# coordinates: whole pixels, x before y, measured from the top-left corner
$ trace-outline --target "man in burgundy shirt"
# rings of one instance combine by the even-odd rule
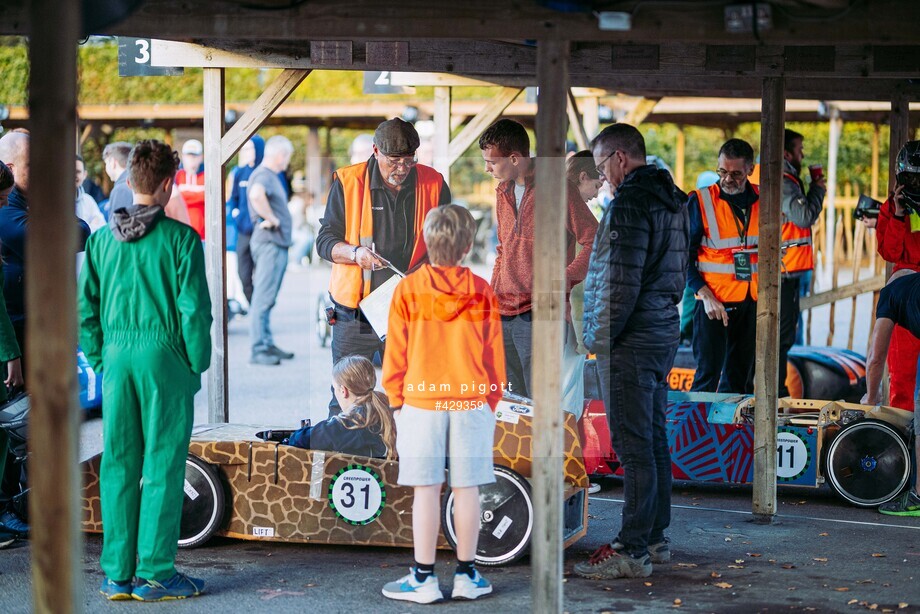
[[[531,397],[533,257],[534,251],[534,161],[530,156],[529,136],[522,125],[509,119],[500,119],[487,129],[479,139],[486,172],[501,182],[496,189],[496,207],[498,244],[491,284],[497,296],[502,319],[507,373],[511,393]],[[579,194],[577,186],[570,184],[567,189],[564,213],[567,233],[566,282],[566,297],[573,286],[585,279],[598,222]],[[573,345],[574,333],[567,303],[566,347]],[[582,399],[564,401],[565,410],[579,414]],[[576,244],[581,244],[582,250],[575,256]],[[569,406],[577,402],[577,407]]]

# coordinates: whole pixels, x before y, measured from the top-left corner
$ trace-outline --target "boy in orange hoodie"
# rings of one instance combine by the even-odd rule
[[[424,265],[397,284],[391,305],[383,369],[383,386],[395,411],[397,431],[396,449],[400,459],[398,484],[414,487],[413,530],[415,563],[408,575],[384,586],[383,593],[388,598],[428,604],[444,598],[433,570],[439,529],[441,490],[449,440],[450,485],[454,494],[454,523],[456,527],[458,565],[454,578],[452,598],[473,599],[492,592],[491,584],[473,567],[478,542],[480,512],[478,486],[493,483],[492,454],[495,421],[493,412],[506,387],[501,321],[496,297],[487,282],[459,264],[471,248],[476,227],[470,212],[457,205],[445,205],[428,212],[423,231],[431,264]]]

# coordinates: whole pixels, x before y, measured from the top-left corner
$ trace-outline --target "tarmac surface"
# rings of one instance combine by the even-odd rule
[[[842,503],[828,490],[780,488],[778,514],[770,526],[752,523],[750,487],[675,485],[671,529],[673,562],[657,566],[651,578],[640,580],[590,581],[570,574],[572,565],[617,535],[622,504],[622,484],[609,479],[600,493],[591,497],[588,535],[565,552],[565,610],[572,613],[689,611],[694,612],[920,612],[920,518],[892,518]],[[151,606],[103,600],[96,590],[102,578],[98,565],[101,536],[85,536],[82,607],[87,613],[154,607],[186,612],[268,612],[273,610],[331,612],[417,612],[443,609],[452,612],[531,612],[529,558],[507,567],[482,570],[495,586],[494,594],[474,602],[445,602],[435,607],[388,601],[379,594],[383,584],[404,574],[411,561],[411,550],[361,547],[286,544],[215,539],[199,549],[179,551],[178,568],[207,581],[207,594],[199,598]],[[326,416],[331,359],[329,349],[320,347],[315,331],[316,296],[325,291],[328,267],[314,266],[287,275],[273,320],[276,344],[297,354],[279,367],[249,366],[248,319],[230,322],[230,421],[289,427],[310,416],[315,422]],[[0,613],[18,614],[31,611],[30,544],[24,542],[0,553]],[[81,434],[81,458],[86,458],[101,449],[101,420],[93,417],[84,423]],[[438,568],[443,589],[448,590],[453,569],[452,552],[440,552]],[[196,397],[196,423],[207,422],[207,388]]]

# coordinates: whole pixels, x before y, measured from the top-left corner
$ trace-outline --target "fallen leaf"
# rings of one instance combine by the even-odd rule
[[[385,563],[380,565],[380,568],[388,568],[389,566],[390,565]]]
[[[787,590],[792,591],[797,590],[797,587],[788,587]]]
[[[870,584],[874,583],[874,581],[870,579],[865,579],[867,580],[860,580],[855,583],[859,584]]]
[[[821,562],[825,563],[829,560],[827,558],[823,557],[816,557],[812,559],[817,562]]]
[[[768,563],[775,564],[777,561],[774,559],[770,559],[769,558]]]
[[[735,565],[729,564],[731,565],[726,566],[731,569],[744,569],[746,568],[742,565]]]
[[[877,610],[878,608],[878,604],[876,603],[874,603],[867,606],[869,610]]]
[[[609,610],[604,610],[606,611],[601,611],[600,614],[613,614],[613,612]]]
[[[674,606],[678,606],[682,605],[682,601],[680,598],[676,598],[675,600],[674,598],[673,604]]]
[[[821,533],[818,535],[824,537],[829,536],[829,533],[825,532]]]
[[[735,563],[740,564],[742,564],[746,561],[743,559],[737,559],[736,558]]]
[[[608,592],[614,590],[611,587],[604,587],[604,590]]]
[[[648,587],[652,586],[652,582],[644,582],[644,584],[647,588]]]
[[[731,542],[733,538],[727,537],[723,540],[727,542]]]
[[[717,579],[722,577],[722,574],[714,571],[709,575],[713,578]]]
[[[900,602],[898,605],[898,609],[904,609],[908,607],[909,607],[909,603],[905,602]]]
[[[881,611],[881,612],[891,614],[895,612],[895,610],[888,608],[883,608]]]
[[[727,529],[731,529],[732,527],[732,525],[725,525],[723,526]]]
[[[871,556],[875,558],[882,558],[886,557],[886,554],[882,553],[872,553],[872,555]]]
[[[681,568],[693,568],[697,567],[697,564],[691,563],[677,563],[676,567]]]
[[[690,505],[694,506],[698,506],[701,504],[697,503],[693,503]]]
[[[840,587],[833,589],[838,592],[848,592],[850,589],[847,587]]]
[[[747,555],[753,558],[758,558],[762,556],[761,554],[757,553],[746,553]]]
[[[788,564],[783,564],[782,567],[784,569],[792,569],[796,568],[796,566],[792,564],[790,564],[786,563]]]
[[[729,583],[725,582],[717,582],[719,583],[714,583],[713,586],[724,589],[729,589],[733,587],[733,585]]]
[[[847,604],[848,605],[856,604],[859,601],[855,598],[848,601]]]
[[[316,584],[312,583],[307,583],[309,584],[304,584],[303,587],[308,588],[312,588],[316,586]]]

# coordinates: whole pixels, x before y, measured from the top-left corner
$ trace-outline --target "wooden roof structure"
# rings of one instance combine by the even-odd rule
[[[568,87],[582,85],[651,98],[679,95],[761,99],[762,147],[758,314],[755,428],[754,514],[768,521],[776,511],[776,431],[782,142],[786,99],[889,101],[892,152],[897,152],[908,133],[908,104],[920,87],[920,49],[916,35],[920,3],[895,0],[772,0],[744,5],[733,1],[570,0],[566,2],[471,0],[460,2],[347,0],[144,0],[109,3],[124,9],[117,17],[88,12],[91,33],[155,38],[198,45],[184,49],[180,65],[205,67],[204,126],[206,149],[207,200],[208,263],[215,314],[215,349],[208,381],[212,415],[226,415],[226,360],[225,299],[222,166],[311,70],[382,70],[438,72],[494,81],[503,85],[494,107],[507,107],[511,93],[527,85],[540,86],[536,119],[537,175],[535,283],[534,351],[535,413],[534,476],[535,526],[532,545],[534,611],[562,612],[561,485],[562,436],[558,363],[563,337],[564,230],[555,211],[564,194],[563,148],[567,126]],[[76,45],[81,29],[80,3],[54,0],[12,0],[6,3],[0,33],[30,36],[31,175],[44,179],[30,188],[31,224],[27,255],[28,379],[33,383],[30,433],[32,449],[33,606],[37,612],[78,610],[80,581],[76,459],[77,408],[72,364],[76,333],[73,282],[58,274],[71,266],[76,238],[69,220],[73,185],[72,148],[61,147],[61,135],[76,134]],[[247,113],[225,134],[223,69],[241,63],[285,69]],[[457,148],[482,125],[471,122]],[[450,133],[435,135],[446,152]],[[449,109],[449,96],[435,103]]]

